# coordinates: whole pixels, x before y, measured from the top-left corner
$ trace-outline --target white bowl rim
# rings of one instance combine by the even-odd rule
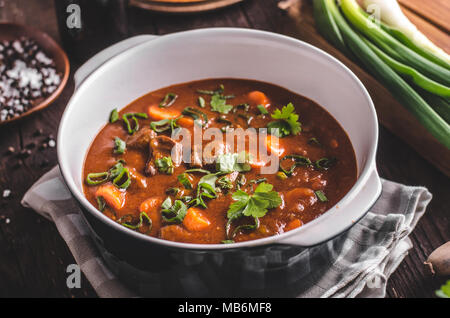
[[[376,111],[372,100],[366,88],[355,74],[346,66],[336,58],[324,51],[306,42],[281,34],[266,31],[244,28],[220,27],[218,28],[207,28],[184,31],[168,34],[150,40],[151,44],[160,41],[176,40],[188,35],[215,36],[222,34],[229,34],[234,32],[238,35],[257,36],[265,36],[274,41],[282,41],[287,44],[296,45],[300,48],[309,50],[324,57],[348,74],[360,89],[367,100],[370,114],[374,122],[372,134],[374,139],[369,151],[365,165],[356,182],[347,194],[331,208],[317,218],[294,230],[264,238],[230,244],[199,244],[176,242],[153,237],[131,230],[119,224],[97,210],[78,189],[74,182],[68,167],[64,166],[62,151],[63,147],[59,143],[64,132],[65,122],[70,119],[73,101],[77,95],[82,93],[83,89],[95,81],[96,75],[100,73],[102,69],[108,67],[127,55],[132,55],[134,51],[149,42],[141,43],[115,56],[103,64],[85,79],[73,94],[66,107],[59,125],[57,140],[58,145],[57,150],[58,161],[60,165],[60,170],[64,180],[70,191],[77,201],[97,219],[115,229],[126,233],[139,240],[168,247],[195,250],[219,250],[252,247],[274,244],[286,244],[281,241],[295,235],[299,235],[303,230],[312,227],[326,217],[338,212],[336,207],[345,205],[352,201],[365,185],[375,168],[376,151],[378,143],[378,123]],[[341,233],[346,231],[349,227],[342,229]],[[323,242],[327,241],[332,238],[324,238]],[[366,211],[362,211],[361,217],[365,215]]]

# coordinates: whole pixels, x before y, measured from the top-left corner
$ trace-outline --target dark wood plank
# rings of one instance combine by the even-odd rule
[[[432,24],[428,23],[425,19],[416,13],[412,11],[407,8],[403,8],[403,11],[408,18],[419,30],[421,32],[427,36],[432,42],[442,49],[448,53],[450,53],[450,36],[449,32],[446,32]]]
[[[407,8],[426,19],[430,23],[435,25],[445,31],[450,33],[450,21],[449,17],[450,7],[450,2],[446,0],[430,0],[426,1],[420,0],[398,0],[402,5]]]

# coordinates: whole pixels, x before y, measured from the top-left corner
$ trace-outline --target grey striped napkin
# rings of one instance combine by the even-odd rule
[[[407,254],[412,245],[409,235],[424,212],[432,197],[426,188],[407,186],[384,180],[382,195],[366,216],[346,232],[330,241],[312,248],[318,250],[301,253],[307,257],[310,264],[318,263],[308,255],[333,255],[327,263],[320,262],[322,267],[312,266],[311,272],[298,274],[305,277],[303,291],[298,297],[385,297],[387,280]],[[133,297],[138,295],[125,287],[106,266],[91,237],[89,227],[81,216],[79,208],[62,180],[59,169],[55,167],[36,182],[27,192],[22,201],[23,205],[33,209],[41,215],[54,222],[60,234],[67,244],[81,269],[100,297]]]

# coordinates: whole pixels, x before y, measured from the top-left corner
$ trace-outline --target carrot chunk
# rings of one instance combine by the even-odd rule
[[[286,201],[290,202],[292,201],[296,201],[299,199],[311,197],[315,197],[315,193],[312,189],[308,188],[295,188],[287,193],[286,196]]]
[[[159,230],[161,226],[161,214],[159,210],[160,207],[162,203],[162,199],[155,197],[146,200],[141,203],[140,208],[140,212],[145,212],[149,217],[152,221],[152,226],[151,235],[155,235]]]
[[[116,210],[120,210],[125,204],[125,192],[122,191],[118,189],[118,188],[111,184],[104,184],[106,185],[102,185],[97,189],[96,194],[97,197],[103,197],[103,198],[109,206]]]
[[[151,118],[155,120],[173,119],[178,117],[182,114],[181,113],[175,110],[173,110],[165,108],[161,108],[157,105],[151,105],[148,109],[148,113],[150,117]],[[193,119],[188,117],[182,117],[176,122],[183,127],[193,127],[194,123]]]
[[[148,214],[152,212],[152,211],[156,211],[159,206],[162,203],[160,198],[150,198],[141,203],[140,208],[140,212],[145,212]]]
[[[249,100],[255,105],[262,105],[265,107],[269,106],[270,105],[270,101],[266,95],[263,92],[259,91],[253,91],[248,94],[248,96]]]
[[[189,208],[191,209],[188,209],[187,213],[183,221],[183,226],[190,231],[201,231],[206,229],[211,224],[209,220],[205,217],[199,209],[193,208]]]
[[[296,219],[291,221],[286,225],[285,230],[285,232],[290,231],[299,227],[303,225],[302,221],[298,220],[300,219]]]

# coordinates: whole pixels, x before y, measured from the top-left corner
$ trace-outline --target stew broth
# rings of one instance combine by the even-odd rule
[[[267,237],[292,230],[320,216],[342,199],[355,183],[357,176],[356,159],[350,140],[340,125],[328,112],[311,100],[275,85],[252,80],[230,79],[208,79],[171,86],[146,94],[118,112],[118,120],[105,126],[94,139],[85,159],[83,178],[92,180],[84,183],[84,193],[88,200],[110,218],[133,230],[162,239],[181,242],[210,244],[239,242]],[[218,128],[225,131],[235,128],[265,128],[275,126],[285,127],[287,135],[280,138],[276,149],[268,149],[273,153],[279,153],[281,169],[271,174],[261,174],[257,156],[247,162],[244,171],[228,171],[220,173],[217,164],[208,162],[178,163],[176,158],[171,160],[161,155],[167,152],[171,133],[170,124],[174,123],[193,132],[193,117],[197,117],[204,123],[204,128]],[[109,170],[120,161],[119,169],[128,168],[129,186],[123,184],[128,179],[126,172],[119,179]],[[283,106],[293,104],[295,111],[289,116],[287,107],[285,119],[273,115],[278,108],[283,115]],[[148,115],[127,117],[132,131],[138,122],[140,129],[130,134],[122,116],[135,113]],[[210,173],[214,192],[207,185],[199,188],[198,181]],[[229,160],[235,150],[224,147],[224,151],[214,155]],[[175,121],[160,122],[165,118],[176,118],[184,112],[183,117]],[[158,133],[150,128],[151,122],[156,122],[155,130],[170,129]],[[203,169],[196,171],[183,174],[191,168]],[[204,148],[211,141],[201,141]],[[199,193],[210,194],[202,196],[198,201]],[[258,191],[266,194],[254,196]],[[297,122],[292,114],[298,114]],[[104,175],[92,175],[103,171]]]

